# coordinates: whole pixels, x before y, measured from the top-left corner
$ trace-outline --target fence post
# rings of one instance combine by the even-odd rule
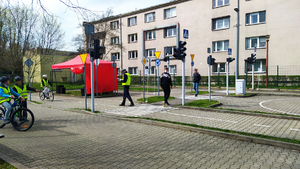
[[[279,90],[279,65],[277,65],[277,87]]]

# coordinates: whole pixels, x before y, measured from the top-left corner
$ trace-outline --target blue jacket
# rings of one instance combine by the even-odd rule
[[[0,96],[3,97],[7,98],[11,96],[10,95],[4,94],[4,92],[2,88],[0,88]],[[11,94],[15,96],[19,97],[20,95],[14,91],[11,87],[8,86],[10,89]],[[6,88],[2,85],[0,85],[1,87]]]

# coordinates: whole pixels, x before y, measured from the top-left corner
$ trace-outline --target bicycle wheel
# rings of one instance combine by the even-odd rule
[[[54,96],[53,91],[50,91],[49,94],[49,99],[52,103],[54,99]]]
[[[15,112],[13,113],[11,117],[12,117],[11,122],[11,123],[16,130],[21,131],[26,131],[30,129],[33,126],[34,122],[34,116],[30,109],[20,108]]]
[[[3,128],[5,126],[4,121],[4,117],[5,113],[4,109],[0,107],[0,128]]]
[[[45,94],[43,92],[39,92],[39,96],[42,101],[44,101],[45,97]]]

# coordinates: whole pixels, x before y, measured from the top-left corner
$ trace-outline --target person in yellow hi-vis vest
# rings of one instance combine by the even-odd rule
[[[47,75],[46,74],[42,76],[41,83],[41,87],[44,89],[43,92],[48,99],[49,96],[49,90],[48,86],[51,86],[52,88],[52,86],[51,82],[47,79]]]
[[[22,79],[20,76],[16,76],[14,80],[15,82],[15,86],[13,88],[14,91],[22,96],[25,100],[24,104],[23,102],[23,107],[26,108],[27,108],[27,103],[28,95],[27,97],[28,91],[28,90],[30,91],[34,91],[39,92],[39,90],[30,87],[25,84],[23,84]]]
[[[134,104],[130,95],[129,90],[131,82],[131,76],[128,72],[127,74],[127,70],[125,69],[122,70],[123,78],[119,80],[122,82],[123,89],[124,87],[123,98],[123,102],[119,105],[121,106],[125,106],[126,97],[131,103],[129,106],[134,106]]]

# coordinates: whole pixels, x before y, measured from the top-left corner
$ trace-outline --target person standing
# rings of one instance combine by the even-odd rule
[[[197,69],[194,69],[193,80],[194,78],[193,83],[194,81],[193,86],[193,87],[195,91],[196,92],[195,97],[197,97],[199,93],[198,89],[200,80],[201,80],[201,75],[199,74]]]
[[[127,70],[125,69],[122,70],[123,78],[119,80],[122,82],[122,85],[124,89],[123,96],[123,100],[121,104],[118,106],[125,106],[126,98],[132,103],[128,106],[134,106],[134,104],[129,92],[129,90],[131,82],[131,76],[128,72],[127,74]]]
[[[168,67],[166,67],[164,73],[163,72],[160,78],[160,83],[162,90],[163,88],[164,94],[164,101],[165,99],[164,103],[168,105],[171,105],[168,103],[168,99],[170,96],[171,89],[173,88],[172,86],[172,82],[171,75],[167,72],[169,71]]]

